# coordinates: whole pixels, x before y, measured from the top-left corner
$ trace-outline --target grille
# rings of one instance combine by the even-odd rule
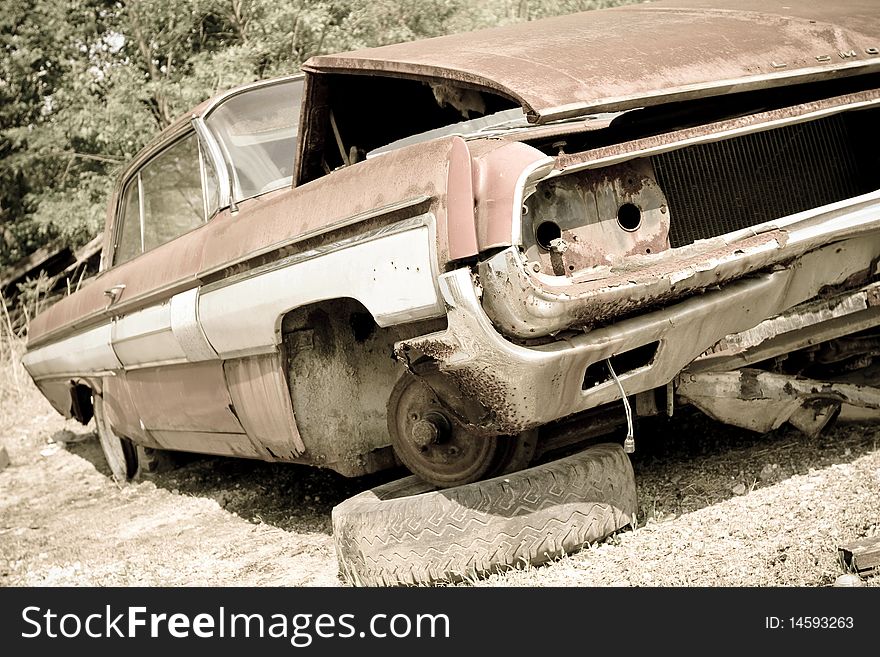
[[[869,191],[864,184],[864,168],[857,153],[862,150],[851,142],[853,133],[844,115],[837,115],[815,121],[747,135],[719,142],[698,145],[652,157],[656,179],[666,195],[671,214],[670,244],[676,247],[854,196]]]

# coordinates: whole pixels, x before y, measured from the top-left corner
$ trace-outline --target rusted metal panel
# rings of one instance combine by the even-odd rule
[[[749,352],[760,346],[786,336],[792,336],[786,342],[785,352],[791,351],[799,343],[804,346],[866,328],[878,321],[879,312],[868,313],[868,299],[880,291],[880,284],[871,284],[865,288],[830,298],[816,300],[798,306],[785,313],[765,320],[750,330],[727,336],[700,356],[695,363],[695,371],[712,368],[719,369],[729,369],[725,367],[716,367],[719,362],[730,362],[729,358]],[[826,327],[832,322],[841,319],[848,321],[834,323],[838,330],[825,331],[821,329],[809,330],[819,325]],[[851,330],[845,328],[849,323],[858,327]],[[767,358],[766,351],[761,350],[762,358]],[[869,317],[867,325],[862,322]]]
[[[104,377],[102,385],[103,406],[107,420],[112,428],[118,435],[127,437],[140,444],[152,447],[161,447],[142,425],[139,412],[134,403],[123,371],[113,376]]]
[[[696,144],[727,139],[754,132],[771,130],[780,127],[827,117],[842,112],[872,108],[880,105],[880,90],[868,90],[741,116],[680,129],[629,141],[622,142],[581,152],[558,155],[555,163],[556,175],[585,168],[597,168],[609,166],[634,158],[655,155]]]
[[[614,265],[627,256],[660,253],[669,247],[670,214],[665,196],[657,183],[649,159],[641,159],[595,171],[589,170],[566,176],[554,177],[540,183],[535,192],[526,201],[522,242],[532,270],[560,276],[598,265]],[[558,243],[548,243],[548,239],[557,235]]]
[[[207,454],[245,458],[262,458],[261,452],[253,445],[248,436],[244,434],[209,432],[156,430],[151,432],[155,439],[157,446],[161,448]]]
[[[448,246],[448,258],[454,260],[474,256],[479,252],[474,213],[474,197],[472,163],[470,152],[462,139],[454,139],[450,148],[446,188],[446,207]]]
[[[302,235],[320,242],[322,233],[332,228],[351,226],[350,219],[362,215],[366,224],[387,223],[388,219],[375,209],[387,208],[386,215],[405,214],[412,200],[426,199],[437,220],[438,258],[441,263],[449,259],[447,228],[446,189],[451,158],[461,165],[460,155],[455,155],[464,143],[458,136],[387,153],[336,171],[332,174],[294,189],[278,191],[240,203],[240,212],[231,220],[211,221],[218,226],[206,242],[202,269],[203,273],[220,271],[232,267],[256,254],[278,251],[277,257],[283,257],[304,249],[314,247],[314,243],[302,247]],[[456,255],[463,257],[470,250],[460,245]],[[323,241],[339,240],[338,232]],[[419,212],[409,209],[410,217]]]
[[[520,226],[524,188],[529,177],[538,178],[549,172],[554,161],[535,148],[521,143],[499,143],[471,142],[469,146],[473,155],[474,197],[476,228],[479,251],[519,243],[521,233]]]
[[[880,16],[874,0],[808,1],[795,3],[757,0],[684,0],[677,2],[659,2],[557,17],[535,22],[339,54],[313,57],[303,67],[308,76],[358,72],[426,79],[441,79],[489,90],[520,101],[535,122],[612,109],[616,110],[857,73],[880,68]]]
[[[266,459],[291,460],[305,452],[305,447],[298,431],[280,353],[232,360],[223,363],[232,400],[239,420],[253,443],[261,449]]]
[[[228,392],[222,364],[219,360],[190,364],[135,370],[126,374],[133,401],[143,425],[147,430],[216,432],[221,433],[245,433],[243,428],[231,408],[232,402]]]
[[[50,403],[54,409],[64,416],[68,418],[72,417],[71,408],[71,383],[69,379],[42,379],[35,382],[37,387],[43,395]]]
[[[731,372],[709,372],[697,374],[682,374],[676,389],[677,395],[719,421],[755,431],[766,432],[776,428],[787,421],[808,435],[815,435],[835,417],[842,404],[873,410],[880,410],[880,389],[874,387],[847,383],[820,381],[745,368]]]
[[[506,249],[480,264],[480,279],[484,289],[484,308],[503,333],[522,338],[538,337],[573,327],[588,328],[648,304],[662,303],[796,257],[819,246],[857,235],[869,235],[880,229],[880,192],[875,192],[727,235],[650,256],[634,257],[616,267],[588,269],[571,277],[551,277],[530,271],[521,253],[515,249]]]
[[[438,330],[445,325],[442,320],[400,325],[385,329],[377,328],[369,319],[363,306],[349,299],[336,299],[298,309],[285,316],[283,327],[283,348],[296,422],[306,449],[302,461],[330,468],[350,476],[365,474],[390,465],[390,438],[387,421],[387,406],[391,391],[405,370],[401,364],[388,357],[398,340]]]

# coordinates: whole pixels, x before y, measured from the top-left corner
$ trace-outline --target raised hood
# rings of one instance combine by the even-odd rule
[[[521,103],[531,122],[540,123],[597,111],[610,111],[880,70],[880,2],[874,0],[674,0],[589,12],[480,31],[313,58],[302,67],[311,76],[325,76],[337,73],[363,73],[426,80],[444,80],[490,90]]]

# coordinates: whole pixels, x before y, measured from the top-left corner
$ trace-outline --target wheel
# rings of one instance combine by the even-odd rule
[[[175,452],[138,445],[136,446],[137,462],[137,471],[133,478],[140,479],[148,479],[155,475],[170,471],[176,469],[179,465],[179,455]]]
[[[495,436],[478,433],[450,411],[441,401],[435,390],[420,378],[406,371],[398,381],[391,393],[388,404],[388,426],[394,450],[398,457],[409,470],[427,482],[441,488],[463,485],[527,466],[535,452],[537,432],[526,432],[519,436]]]
[[[526,564],[540,564],[600,539],[635,521],[637,506],[635,479],[629,459],[619,444],[602,444],[565,458],[508,475],[440,491],[412,476],[364,492],[339,504],[332,511],[333,536],[342,575],[351,585],[407,585],[460,580]]]
[[[93,401],[94,415],[100,444],[106,461],[110,469],[112,478],[118,482],[123,482],[131,480],[137,472],[138,466],[138,460],[135,445],[127,438],[119,436],[114,432],[106,418],[103,405],[103,398],[98,395],[93,395]]]

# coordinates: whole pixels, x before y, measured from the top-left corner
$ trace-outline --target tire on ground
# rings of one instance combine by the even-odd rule
[[[119,483],[133,480],[146,479],[158,474],[172,470],[179,466],[180,456],[175,452],[136,445],[129,439],[115,433],[105,415],[103,399],[100,395],[93,395],[95,421],[100,444],[112,477]]]
[[[137,445],[136,449],[137,453],[137,471],[134,477],[136,479],[148,479],[156,475],[174,470],[180,466],[180,455],[176,452]]]
[[[565,458],[508,475],[440,491],[412,476],[371,489],[342,502],[332,510],[333,533],[341,574],[350,584],[388,586],[461,580],[527,564],[538,565],[600,539],[634,522],[637,505],[635,480],[630,460],[618,444],[602,444]]]
[[[104,410],[103,398],[99,395],[93,395],[93,406],[95,422],[100,445],[113,479],[119,483],[123,483],[130,480],[134,477],[138,467],[136,449],[135,445],[128,439],[115,433],[109,423]]]

